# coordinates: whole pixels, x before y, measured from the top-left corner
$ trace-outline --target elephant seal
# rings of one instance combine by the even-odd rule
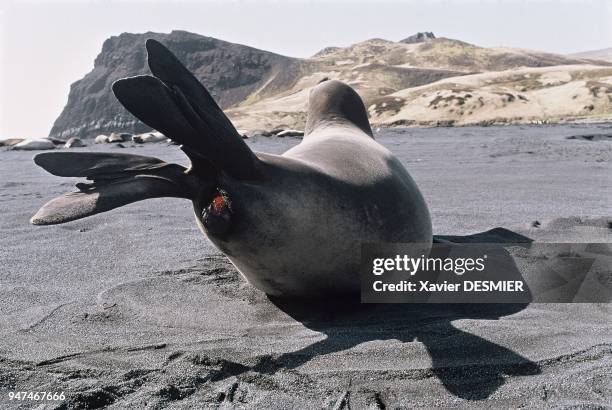
[[[146,44],[149,66],[154,76],[139,76],[119,80],[113,84],[113,91],[120,102],[140,120],[177,142],[191,161],[189,169],[146,156],[106,153],[69,153],[41,154],[35,157],[35,163],[55,175],[69,177],[85,177],[93,182],[76,184],[79,191],[56,198],[43,206],[30,222],[41,225],[68,222],[147,198],[162,197],[189,198],[193,203],[197,223],[203,232],[230,260],[249,282],[269,295],[285,297],[308,297],[331,294],[360,292],[360,244],[368,242],[418,242],[428,249],[432,242],[431,222],[427,206],[417,186],[399,160],[374,140],[363,102],[353,89],[342,82],[329,80],[319,84],[310,92],[308,117],[303,142],[281,155],[253,153],[202,84],[160,43],[149,39]]]
[[[97,136],[96,136],[94,140],[94,141],[95,144],[99,144],[108,143],[108,141],[109,137],[105,135],[101,134]]]
[[[80,138],[76,137],[72,137],[68,139],[64,146],[66,148],[72,148],[81,147],[85,147],[86,145]]]
[[[11,147],[20,143],[24,141],[26,139],[24,138],[10,138],[6,139],[0,140],[0,147]]]
[[[48,150],[56,148],[54,142],[49,139],[43,138],[36,139],[26,139],[11,147],[14,150]]]
[[[132,136],[132,142],[140,144],[149,143],[153,143],[165,141],[168,139],[164,135],[158,132],[147,132],[149,133],[144,133]]]

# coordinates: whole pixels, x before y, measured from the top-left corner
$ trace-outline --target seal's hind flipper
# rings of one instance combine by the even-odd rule
[[[123,154],[93,153],[45,153],[37,155],[34,159],[35,163],[54,175],[66,177],[86,177],[92,183],[77,183],[78,191],[65,194],[46,203],[31,219],[31,223],[37,225],[46,225],[63,223],[100,213],[134,202],[146,199],[160,197],[170,197],[193,198],[193,193],[189,178],[185,173],[186,169],[180,165],[166,163],[156,158]]]
[[[152,169],[169,164],[159,159],[152,157],[136,155],[115,153],[73,152],[52,152],[39,154],[34,157],[34,162],[51,174],[64,177],[89,177],[93,178],[100,176],[122,172],[140,171],[148,169]]]
[[[198,153],[203,152],[208,148],[207,141],[199,138],[197,131],[189,123],[178,107],[173,95],[173,91],[158,79],[151,76],[146,75],[121,79],[115,82],[112,87],[114,94],[124,107],[140,120],[177,142],[186,146]]]
[[[193,166],[197,169],[199,160],[209,161],[218,169],[237,179],[250,180],[260,178],[259,161],[206,89],[179,61],[169,50],[155,40],[147,40],[147,47],[149,64],[152,72],[156,77],[140,76],[118,80],[113,85],[113,92],[124,107],[142,121],[185,147],[185,151],[190,157]]]
[[[233,126],[208,91],[184,65],[167,48],[157,41],[149,38],[146,42],[146,47],[148,55],[148,65],[153,75],[169,86],[177,86],[200,110],[205,111],[216,112],[217,120],[226,122],[225,128],[233,129]]]

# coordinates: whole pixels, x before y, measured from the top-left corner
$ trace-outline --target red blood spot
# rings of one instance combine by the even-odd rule
[[[222,195],[218,194],[213,198],[212,203],[212,208],[214,213],[218,215],[222,213],[225,208],[227,207],[227,203],[225,199]]]

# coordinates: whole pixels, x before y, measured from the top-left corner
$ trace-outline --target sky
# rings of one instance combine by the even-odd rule
[[[399,40],[420,31],[433,31],[436,36],[458,39],[482,46],[502,46],[534,49],[558,53],[568,53],[612,47],[612,0],[459,0],[401,1],[295,0],[291,1],[217,0],[0,0],[0,138],[15,137],[45,137],[67,101],[70,85],[90,71],[105,39],[123,32],[169,32],[176,29],[189,31],[296,57],[308,57],[327,46],[345,46],[372,38]]]

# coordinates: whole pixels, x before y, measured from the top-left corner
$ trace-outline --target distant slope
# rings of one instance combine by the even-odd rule
[[[375,124],[396,124],[441,125],[495,122],[548,121],[568,116],[594,115],[611,111],[604,97],[592,100],[589,96],[574,99],[569,87],[553,90],[555,82],[547,82],[545,74],[567,76],[578,75],[579,67],[585,64],[585,60],[529,50],[478,47],[464,42],[426,35],[414,36],[407,44],[378,39],[368,40],[345,48],[328,47],[311,58],[326,64],[327,70],[324,76],[345,81],[358,91],[370,109],[371,121]],[[316,84],[314,80],[307,83],[298,82],[292,93],[262,100],[255,104],[229,109],[230,114],[239,127],[247,129],[258,128],[264,129],[276,126],[302,127],[305,121],[304,113],[307,109],[308,88]],[[450,91],[455,83],[463,84],[464,80],[470,82],[469,88],[474,96],[481,87],[486,107],[474,107],[470,110],[440,109],[443,104],[434,108],[428,104],[439,95],[429,95],[446,88]],[[545,101],[558,109],[549,109],[534,101],[515,110],[520,105],[512,105],[512,110],[499,110],[495,107],[508,105],[501,101],[506,92],[513,93],[526,87],[526,92],[533,87],[544,93],[550,88],[558,100]],[[609,71],[586,68],[593,82],[607,76]],[[522,70],[536,70],[532,80],[522,78]],[[424,96],[421,100],[411,96],[422,89]],[[584,83],[580,94],[589,93]],[[317,81],[323,74],[313,74]],[[541,76],[545,83],[537,85]],[[423,39],[415,43],[414,37]],[[583,109],[594,105],[593,110]],[[474,79],[487,78],[481,82]],[[558,103],[568,100],[566,105]],[[562,67],[574,67],[567,70]]]
[[[581,52],[568,55],[573,58],[587,59],[596,60],[600,60],[610,62],[612,62],[612,47],[610,48]]]
[[[604,67],[589,65],[576,65],[539,68],[525,68],[517,70],[485,73],[447,79],[419,87],[409,88],[373,101],[368,110],[373,122],[388,125],[458,125],[504,123],[554,122],[571,119],[610,117],[612,113],[612,67]]]
[[[497,71],[525,67],[538,67],[584,63],[583,59],[527,50],[504,48],[486,48],[477,46],[457,40],[438,38],[424,37],[423,41],[406,43],[377,39],[368,40],[345,48],[328,48],[314,55],[313,58],[337,64],[379,64],[408,67],[433,68],[467,72]]]
[[[612,66],[571,65],[569,66],[536,67],[451,77],[421,86],[409,87],[394,93],[366,99],[366,106],[372,123],[376,125],[433,126],[468,125],[503,123],[557,122],[567,120],[595,119],[610,120],[612,116]],[[307,90],[286,97],[266,99],[248,107],[231,108],[229,113],[240,128],[268,128],[280,124],[288,126],[303,126],[304,118],[303,113],[307,105]]]
[[[279,126],[304,127],[309,90],[324,78],[339,79],[349,84],[359,92],[367,106],[377,105],[372,115],[374,122],[388,123],[392,117],[403,112],[402,122],[410,111],[405,108],[413,102],[386,98],[391,95],[410,94],[410,90],[445,80],[458,79],[480,73],[518,70],[528,67],[547,67],[585,64],[593,61],[578,58],[525,50],[498,48],[484,48],[456,40],[435,37],[432,33],[418,33],[399,42],[377,39],[368,40],[346,47],[327,47],[308,59],[298,59],[183,31],[174,31],[169,34],[152,33],[136,34],[125,33],[106,40],[91,72],[71,86],[67,104],[53,126],[50,137],[65,138],[72,136],[89,137],[114,131],[139,132],[149,129],[133,117],[116,101],[110,89],[111,84],[119,78],[147,73],[145,43],[146,38],[155,38],[168,46],[207,87],[240,128],[265,129]],[[600,109],[599,101],[594,101],[594,112]],[[457,123],[464,123],[467,117],[455,118]],[[480,83],[472,88],[485,87],[486,83]],[[612,65],[601,61],[600,65]],[[444,110],[434,112],[441,115]],[[415,98],[414,104],[421,103]],[[592,81],[600,81],[593,76]]]

